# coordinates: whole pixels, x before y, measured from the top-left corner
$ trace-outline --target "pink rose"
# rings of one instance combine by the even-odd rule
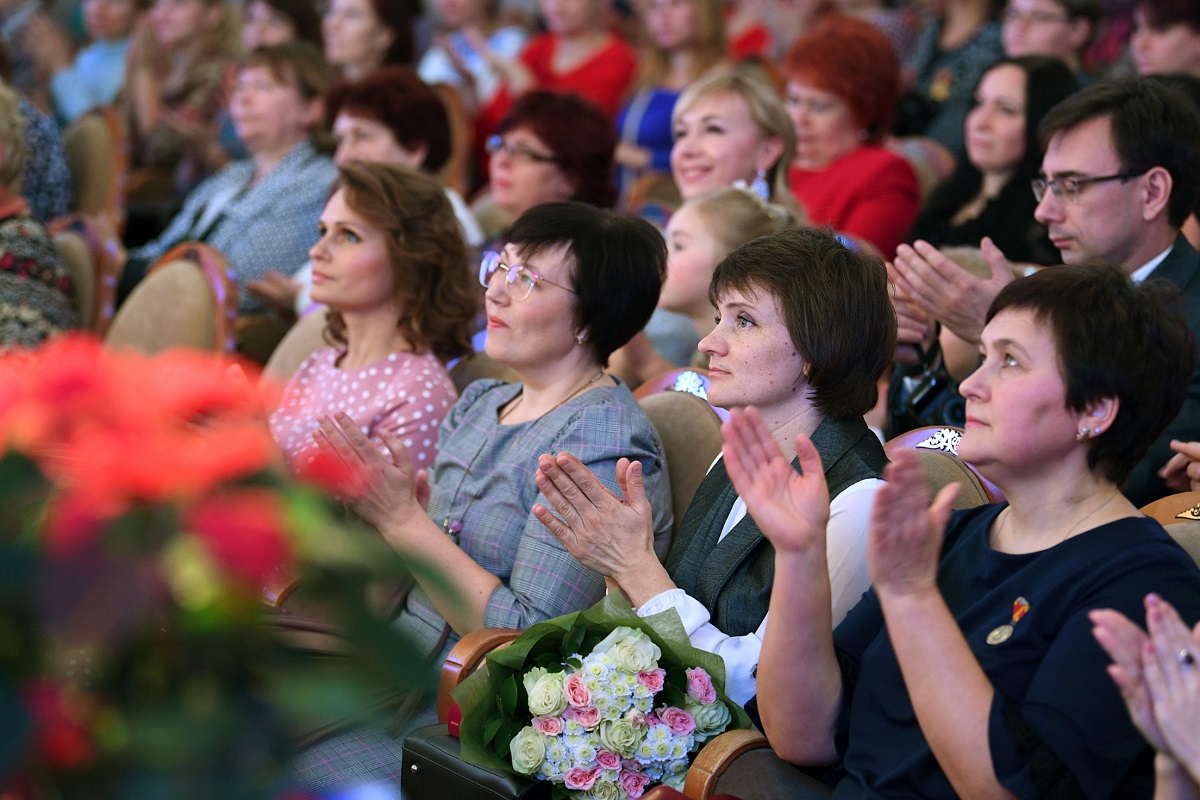
[[[691,697],[704,704],[710,704],[716,701],[716,690],[708,673],[702,668],[686,670],[688,693]]]
[[[537,716],[532,719],[532,725],[539,733],[549,736],[556,736],[562,733],[563,727],[562,719],[556,716]]]
[[[663,689],[665,678],[665,671],[661,668],[657,668],[653,670],[638,673],[638,679],[640,683],[656,694]]]
[[[621,764],[621,758],[616,754],[604,749],[597,749],[596,760],[598,765],[604,769],[613,770],[619,769]]]
[[[644,773],[627,771],[621,773],[619,777],[619,781],[624,791],[629,798],[635,800],[643,795],[645,788],[650,781],[650,777]]]
[[[692,734],[695,729],[695,721],[691,714],[684,710],[672,707],[665,707],[659,711],[659,716],[663,723],[667,725],[673,734],[682,736]]]
[[[590,692],[587,687],[583,678],[578,673],[572,673],[565,678],[564,683],[564,692],[567,700],[570,705],[577,708],[582,708],[588,706],[591,702]]]
[[[601,720],[601,715],[600,710],[593,706],[589,706],[585,708],[577,708],[572,706],[567,708],[563,715],[563,719],[573,719],[579,722],[585,729],[590,730],[596,727]]]
[[[629,711],[626,716],[630,723],[635,727],[642,727],[648,725],[647,715],[635,708]]]
[[[651,726],[659,724],[660,720],[658,716],[652,711],[645,715],[646,724]]]
[[[593,787],[599,773],[599,768],[594,768],[590,770],[579,767],[572,767],[565,772],[564,777],[564,783],[567,789],[576,790],[587,790]]]

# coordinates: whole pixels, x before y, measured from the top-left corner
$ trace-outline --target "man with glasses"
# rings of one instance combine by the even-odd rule
[[[1200,256],[1180,231],[1196,203],[1200,174],[1200,116],[1191,100],[1176,89],[1142,78],[1126,78],[1094,84],[1064,100],[1044,117],[1039,132],[1045,145],[1042,174],[1031,187],[1038,201],[1034,217],[1046,227],[1065,264],[1078,264],[1096,260],[1117,263],[1137,282],[1151,278],[1167,280],[1180,288],[1190,327],[1200,337]],[[967,342],[978,343],[988,306],[1003,285],[1012,280],[1012,271],[1000,251],[988,243],[982,248],[994,275],[982,280],[963,270],[932,247],[917,245],[911,257],[897,259],[892,278],[914,308],[899,304],[901,343],[919,343],[930,320],[937,320]],[[1171,458],[1170,439],[1200,440],[1200,373],[1195,371],[1184,409],[1134,471],[1124,491],[1139,506],[1170,493],[1156,472]]]

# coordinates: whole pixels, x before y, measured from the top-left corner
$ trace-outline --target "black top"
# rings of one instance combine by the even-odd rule
[[[1004,506],[995,504],[956,513],[949,526],[938,577],[941,593],[996,692],[988,728],[992,760],[1000,783],[1020,797],[1151,797],[1153,784],[1151,751],[1131,722],[1117,688],[1105,670],[1110,660],[1094,640],[1087,612],[1097,608],[1113,608],[1141,624],[1144,620],[1143,597],[1153,590],[1175,605],[1190,625],[1200,616],[1200,569],[1155,521],[1145,517],[1119,520],[1085,532],[1039,553],[1016,555],[997,552],[988,545],[988,529]],[[836,798],[952,798],[956,796],[918,726],[876,597],[872,589],[835,630],[834,641],[843,678],[843,706],[838,720],[836,738],[844,775],[835,792]],[[989,645],[988,635],[1004,624],[1013,624],[1010,639]],[[1029,610],[1013,625],[1014,604],[1022,597]]]

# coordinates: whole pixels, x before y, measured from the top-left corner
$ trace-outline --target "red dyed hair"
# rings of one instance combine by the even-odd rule
[[[900,62],[888,38],[872,24],[856,17],[831,12],[822,18],[813,28],[796,40],[785,57],[782,66],[785,79],[804,82],[819,90],[835,94],[849,105],[859,126],[867,132],[867,141],[877,143],[890,131],[900,93]]]

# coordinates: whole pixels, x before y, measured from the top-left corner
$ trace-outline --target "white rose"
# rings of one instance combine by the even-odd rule
[[[615,782],[608,780],[597,780],[595,784],[587,792],[578,796],[592,800],[623,800],[624,796],[624,792]]]
[[[654,668],[662,655],[662,650],[643,632],[630,627],[618,627],[595,646],[594,652],[606,652],[612,659],[613,666],[631,673],[641,673]]]
[[[600,723],[598,734],[599,741],[607,749],[623,758],[630,758],[634,756],[637,746],[643,739],[646,728],[637,729],[628,719],[619,719],[617,720],[605,720]]]
[[[654,669],[661,654],[660,650],[643,631],[626,627],[618,627],[596,646],[594,652],[608,653],[617,669],[635,673]]]
[[[545,758],[545,738],[531,726],[527,726],[520,731],[510,743],[510,753],[514,769],[519,772],[526,775],[532,775],[538,771]]]
[[[567,701],[563,688],[565,673],[561,672],[553,673],[547,673],[543,668],[535,668],[532,672],[539,671],[543,673],[530,682],[531,675],[527,674],[523,679],[528,697],[528,705],[530,713],[534,716],[556,716],[562,713],[567,707]]]
[[[725,703],[719,700],[710,704],[702,704],[691,702],[690,696],[685,703],[685,710],[691,714],[696,724],[694,734],[697,742],[703,742],[725,730],[732,720],[731,714]]]

